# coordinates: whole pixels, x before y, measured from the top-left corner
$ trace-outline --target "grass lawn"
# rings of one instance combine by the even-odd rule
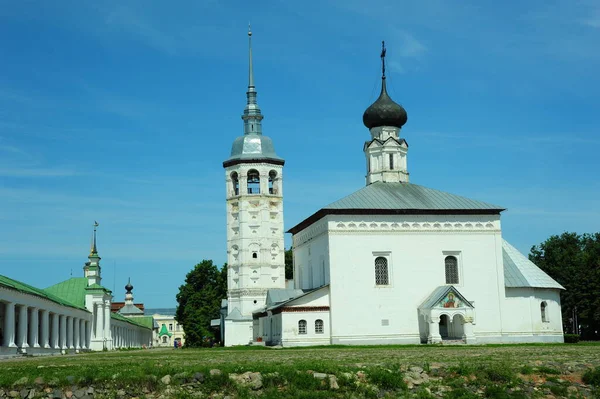
[[[141,397],[152,398],[225,397],[320,398],[341,397],[440,397],[457,398],[486,397],[509,398],[540,397],[600,397],[595,385],[600,383],[600,343],[580,343],[574,344],[461,346],[429,346],[319,347],[287,349],[273,349],[254,347],[199,349],[161,349],[103,352],[61,356],[0,360],[0,396],[25,389],[37,389],[36,394],[48,396],[48,392],[57,389],[67,397],[67,393],[91,387],[96,389],[92,397]]]

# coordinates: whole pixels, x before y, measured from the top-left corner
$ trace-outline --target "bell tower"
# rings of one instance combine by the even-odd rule
[[[244,345],[253,340],[252,331],[252,313],[264,306],[268,289],[285,287],[285,271],[283,227],[283,170],[284,160],[275,153],[272,140],[262,134],[262,124],[263,116],[257,102],[257,93],[254,83],[251,40],[253,34],[249,28],[249,80],[247,94],[247,102],[242,117],[244,134],[234,140],[230,157],[223,162],[225,173],[227,217],[227,249],[228,257],[227,284],[228,314],[225,320],[225,346]]]

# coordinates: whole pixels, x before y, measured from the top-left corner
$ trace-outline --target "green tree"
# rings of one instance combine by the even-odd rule
[[[293,279],[293,252],[291,247],[290,249],[286,250],[285,251],[285,278],[288,279]]]
[[[553,235],[542,243],[533,247],[528,258],[558,282],[567,290],[561,293],[561,301],[565,331],[574,332],[573,317],[577,316],[578,324],[582,326],[581,333],[584,339],[600,339],[600,277],[600,233],[578,235],[580,234],[566,232],[559,236]]]
[[[216,338],[217,331],[210,327],[211,319],[220,318],[220,301],[227,296],[227,268],[225,264],[221,270],[210,260],[204,260],[193,268],[186,276],[185,283],[179,287],[179,292],[176,297],[178,304],[176,310],[176,320],[182,325],[185,332],[186,346],[195,347],[205,346],[208,340]]]

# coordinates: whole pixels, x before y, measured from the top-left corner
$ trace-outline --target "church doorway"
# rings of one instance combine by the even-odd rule
[[[445,314],[440,316],[439,329],[440,335],[442,339],[448,339],[449,337],[449,317]]]
[[[444,314],[440,316],[439,329],[440,335],[443,340],[458,340],[463,339],[464,333],[464,317],[460,314],[455,314],[451,320],[448,315]]]

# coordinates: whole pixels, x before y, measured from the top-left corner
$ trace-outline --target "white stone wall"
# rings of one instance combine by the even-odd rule
[[[253,320],[243,321],[237,321],[225,320],[225,346],[248,345],[252,341],[253,337]]]
[[[560,291],[556,289],[516,288],[506,288],[506,298],[503,305],[503,314],[507,316],[503,317],[503,341],[508,342],[563,342],[562,318],[560,302]],[[541,306],[542,301],[546,303],[546,322],[542,321]]]
[[[458,257],[460,281],[456,286],[467,299],[475,302],[477,320],[474,328],[476,335],[501,338],[502,332],[501,304],[504,299],[504,281],[502,261],[500,221],[498,216],[432,216],[428,215],[368,216],[338,216],[330,215],[294,236],[295,261],[301,269],[301,288],[308,288],[304,267],[321,256],[328,256],[329,271],[331,283],[331,307],[332,343],[374,344],[379,343],[420,343],[419,315],[417,309],[436,287],[445,284],[445,256],[452,255]],[[377,256],[385,256],[388,262],[390,284],[386,286],[375,286],[374,261]]]

